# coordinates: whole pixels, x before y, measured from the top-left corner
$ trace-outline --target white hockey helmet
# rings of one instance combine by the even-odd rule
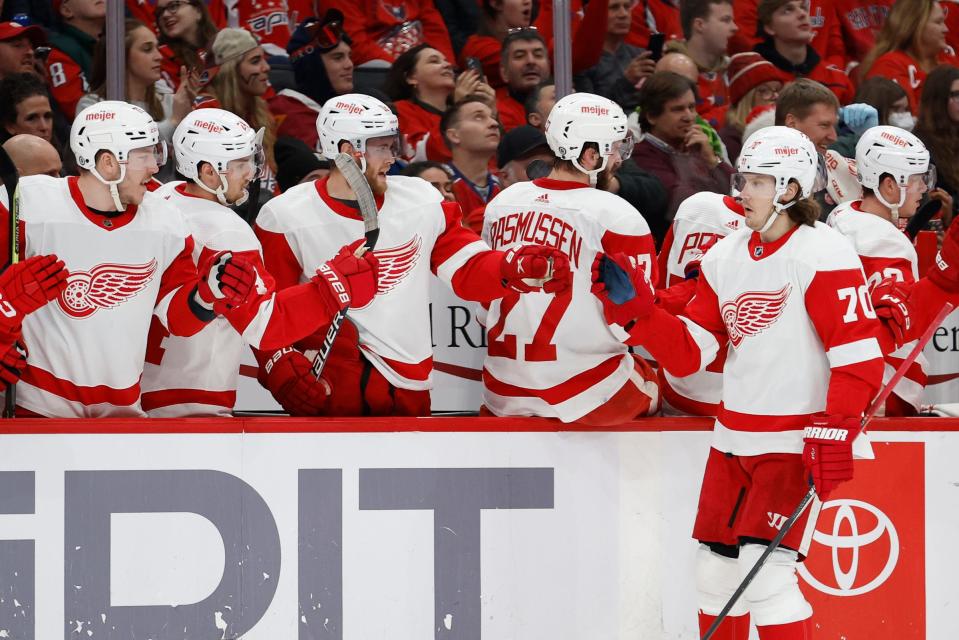
[[[101,101],[86,108],[77,115],[71,126],[70,145],[79,167],[88,170],[99,180],[110,187],[111,195],[118,210],[125,209],[119,199],[117,185],[124,180],[129,153],[133,150],[152,147],[159,167],[166,163],[166,144],[160,140],[157,124],[149,114],[139,107],[122,101]],[[99,151],[107,151],[113,154],[120,164],[120,177],[111,181],[103,178],[96,169],[96,158]]]
[[[399,132],[398,118],[383,102],[371,96],[360,94],[345,94],[330,98],[324,103],[316,122],[320,150],[325,158],[332,161],[339,152],[339,146],[342,141],[348,142],[358,151],[365,154],[367,139],[390,136],[397,136]],[[361,170],[365,170],[365,156],[361,160]]]
[[[628,159],[632,151],[631,139],[626,116],[618,104],[604,97],[588,93],[573,93],[557,101],[550,112],[545,127],[545,137],[552,152],[560,159],[570,161],[581,171],[589,175],[591,184],[595,185],[597,176],[606,166],[611,155],[618,149],[624,161]],[[590,142],[597,143],[602,160],[600,166],[590,171],[585,170],[579,163],[579,158],[585,145]]]
[[[228,202],[225,195],[228,188],[226,176],[229,162],[251,157],[253,165],[253,173],[251,180],[258,178],[264,163],[262,144],[264,129],[255,132],[242,118],[231,112],[214,108],[205,108],[192,111],[178,125],[173,135],[173,146],[177,169],[183,176],[191,180],[203,189],[216,196],[219,202],[225,206],[243,204],[249,195],[247,191],[234,202]],[[199,165],[203,162],[209,163],[219,176],[221,185],[212,190],[199,179]]]
[[[871,127],[863,133],[856,146],[856,162],[858,178],[863,187],[872,189],[879,200],[893,211],[894,223],[898,217],[898,210],[905,201],[907,187],[911,176],[921,175],[928,190],[934,188],[936,177],[935,167],[930,164],[930,154],[921,140],[911,133],[901,128],[885,125]],[[877,190],[884,174],[890,174],[900,187],[899,201],[895,204],[887,202]]]

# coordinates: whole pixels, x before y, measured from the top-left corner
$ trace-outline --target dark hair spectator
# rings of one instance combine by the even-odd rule
[[[541,160],[552,165],[554,157],[549,147],[543,131],[530,125],[523,125],[512,130],[504,135],[498,146],[496,160],[499,171],[499,176],[504,187],[528,180],[526,170],[530,163],[536,160]]]
[[[878,124],[896,126],[910,131],[915,127],[916,121],[910,110],[908,97],[904,89],[897,83],[886,78],[876,76],[863,81],[859,86],[852,102],[871,105],[878,111]],[[829,148],[847,158],[855,158],[855,149],[860,136],[853,133],[845,133],[838,138]]]
[[[921,96],[918,122],[914,132],[920,138],[930,151],[931,159],[937,170],[937,186],[952,196],[954,203],[959,203],[959,126],[959,68],[949,65],[943,65],[932,71],[926,79]]]
[[[459,67],[466,68],[466,62],[470,57],[480,60],[487,82],[495,89],[506,84],[500,74],[500,57],[503,41],[510,31],[531,27],[534,17],[533,13],[539,9],[531,0],[483,0],[479,3],[480,9],[476,32],[468,37],[459,53]]]
[[[400,175],[414,177],[418,177],[431,183],[442,195],[445,201],[456,201],[453,189],[453,174],[444,164],[432,161],[419,161],[411,163],[400,172]]]
[[[526,114],[523,103],[530,92],[550,75],[550,62],[545,41],[535,29],[525,29],[509,33],[504,40],[500,58],[500,73],[506,85],[496,90],[497,100],[497,111],[501,122],[506,131],[526,123]]]
[[[842,70],[846,69],[848,62],[847,57],[849,53],[843,40],[841,23],[836,4],[833,0],[808,0],[809,15],[816,16],[817,26],[809,44],[826,63]],[[734,0],[734,14],[739,30],[732,38],[730,44],[730,52],[735,53],[753,50],[754,46],[762,41],[767,35],[757,15],[758,0]],[[856,5],[868,11],[874,6],[877,12],[882,10],[887,3],[891,5],[891,0],[864,0]]]
[[[276,178],[280,191],[283,192],[298,184],[323,178],[329,173],[330,165],[328,160],[320,158],[315,151],[302,141],[296,138],[288,136],[279,136],[275,144],[274,151],[278,167]]]
[[[53,10],[59,20],[50,35],[50,51],[46,61],[47,76],[53,98],[58,103],[60,110],[72,120],[78,101],[92,84],[89,80],[92,74],[95,45],[105,30],[106,2],[95,0],[53,0]]]
[[[823,85],[810,79],[801,78],[787,85],[780,94],[776,102],[775,125],[788,126],[799,130],[808,136],[817,147],[820,153],[825,153],[837,139],[836,126],[838,122],[840,105],[834,93]]]
[[[160,47],[160,51],[163,56],[162,69],[164,80],[173,90],[177,89],[181,81],[181,67],[185,67],[189,70],[203,70],[206,66],[206,57],[217,32],[217,28],[205,3],[201,0],[156,0],[154,16]]]
[[[524,102],[524,107],[526,123],[542,131],[545,130],[545,125],[551,110],[556,101],[556,94],[555,83],[551,78],[542,82],[532,89]]]
[[[725,145],[730,159],[734,164],[740,153],[747,116],[758,106],[775,104],[777,98],[784,85],[790,78],[756,52],[744,52],[731,56],[728,71],[730,108],[726,112],[725,125],[718,132]]]
[[[53,136],[53,113],[46,85],[35,73],[16,73],[5,76],[0,82],[0,96],[4,96],[0,103],[0,142],[19,134],[30,134],[51,143]]]
[[[689,56],[696,64],[698,71],[697,83],[699,96],[698,112],[711,126],[718,128],[724,120],[729,101],[725,70],[730,39],[738,30],[733,14],[732,0],[684,0],[680,5],[680,19],[686,43],[678,42],[670,43],[669,49],[679,51]]]

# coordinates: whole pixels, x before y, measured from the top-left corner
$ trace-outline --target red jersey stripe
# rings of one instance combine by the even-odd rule
[[[142,408],[147,411],[165,407],[183,404],[196,404],[220,406],[232,409],[236,401],[236,391],[207,391],[192,389],[168,389],[143,393],[141,400]]]
[[[484,384],[488,390],[500,396],[521,397],[537,397],[552,405],[564,402],[586,391],[611,375],[617,370],[623,357],[622,355],[615,355],[592,368],[574,376],[559,384],[545,389],[528,389],[506,383],[495,378],[488,370],[484,368],[483,375]],[[632,357],[628,353],[625,357]]]
[[[809,421],[812,414],[788,415],[762,415],[741,413],[729,410],[720,404],[717,421],[728,429],[736,431],[759,432],[778,432],[802,429]]]
[[[140,395],[140,387],[139,382],[125,389],[113,388],[105,385],[89,386],[81,386],[55,376],[51,373],[32,365],[28,365],[22,376],[23,381],[47,392],[71,401],[81,403],[88,406],[97,404],[106,403],[118,406],[130,406],[135,404]]]

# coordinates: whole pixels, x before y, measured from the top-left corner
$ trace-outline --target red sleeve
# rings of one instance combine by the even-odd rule
[[[867,287],[860,270],[847,269],[843,270],[817,272],[805,293],[806,308],[829,360],[831,372],[826,405],[826,413],[848,416],[860,416],[881,386],[884,365],[877,338],[880,327],[868,298]]]
[[[289,245],[284,234],[267,231],[255,224],[254,231],[262,246],[264,263],[266,270],[274,279],[279,290],[299,284],[303,269]]]
[[[849,61],[842,35],[838,12],[834,2],[820,2],[812,11],[821,13],[824,23],[823,27],[817,35],[812,44],[823,59],[825,63],[834,66],[840,70],[844,70]]]
[[[914,86],[918,86],[919,82],[914,82],[917,71],[915,67],[908,64],[903,59],[904,54],[898,55],[894,52],[879,57],[865,75],[866,79],[877,76],[888,78],[901,86],[908,96],[911,110],[914,114],[918,112],[918,97],[915,93]]]
[[[193,294],[197,287],[198,279],[196,267],[192,257],[194,242],[192,236],[188,236],[184,243],[184,248],[170,264],[162,275],[157,299],[159,303],[172,293],[172,297],[166,310],[165,324],[171,334],[184,337],[192,336],[204,328],[210,321],[199,318],[194,310],[196,304],[193,300]]]
[[[598,64],[602,52],[604,39],[598,34],[605,34],[607,30],[609,0],[591,0],[586,6],[583,19],[574,32],[572,43],[571,61],[572,73],[582,72]]]
[[[656,291],[656,301],[659,306],[666,311],[672,314],[682,314],[696,292],[697,283],[697,279],[693,278],[681,281],[674,285],[667,288],[661,288]]]
[[[630,31],[626,38],[626,43],[635,46],[642,48],[647,49],[649,44],[649,38],[651,34],[650,26],[648,22],[646,7],[644,2],[636,2],[631,11],[631,24]]]
[[[758,21],[757,12],[758,0],[733,0],[734,20],[738,28],[737,33],[732,36],[729,42],[729,54],[751,51],[760,40],[757,34],[757,27]]]
[[[490,250],[475,232],[463,226],[460,206],[454,202],[442,202],[446,228],[437,239],[431,255],[431,269],[434,274],[443,277],[444,272],[455,294],[465,300],[487,302],[501,298],[512,290],[502,285],[501,266],[504,252]]]
[[[886,277],[893,277],[900,282],[911,283],[916,282],[913,273],[912,264],[907,258],[901,257],[890,258],[886,257],[859,256],[868,282],[873,286]]]
[[[622,253],[631,258],[643,267],[651,283],[657,283],[660,279],[654,241],[651,234],[637,235],[620,234],[607,230],[603,235],[600,242],[604,252],[609,254]]]
[[[394,56],[389,53],[377,43],[373,32],[379,25],[370,24],[372,19],[368,17],[368,11],[371,15],[375,11],[369,2],[350,0],[330,0],[328,3],[330,7],[340,10],[344,17],[344,28],[352,40],[351,50],[351,57],[355,64],[359,65],[372,60],[379,59],[389,61],[394,60]]]
[[[659,271],[659,276],[656,281],[656,287],[661,288],[668,286],[668,264],[669,256],[674,240],[673,228],[675,224],[675,221],[668,229],[663,241],[660,251],[658,255],[657,264]]]
[[[54,48],[50,52],[46,63],[48,80],[51,94],[68,120],[72,121],[75,117],[77,104],[80,98],[89,91],[88,82],[80,66],[71,58],[59,50]]]
[[[422,22],[424,30],[423,41],[442,53],[451,64],[456,60],[448,30],[439,12],[436,8],[433,0],[420,0],[418,19]]]

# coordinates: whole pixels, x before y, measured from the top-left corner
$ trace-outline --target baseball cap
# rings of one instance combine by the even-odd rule
[[[499,144],[497,151],[497,166],[501,168],[511,161],[525,157],[542,146],[548,153],[549,147],[544,133],[532,125],[522,125],[507,132]]]
[[[36,25],[24,26],[16,22],[9,21],[7,22],[0,22],[0,41],[5,41],[10,40],[24,36],[28,37],[31,43],[34,47],[46,44],[47,39],[43,29]]]

